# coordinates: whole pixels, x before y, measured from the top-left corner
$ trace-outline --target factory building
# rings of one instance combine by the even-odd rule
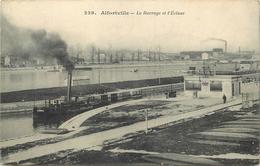
[[[11,60],[10,56],[1,56],[1,66],[9,67],[11,64]]]

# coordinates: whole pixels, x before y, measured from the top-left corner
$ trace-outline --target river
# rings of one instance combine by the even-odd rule
[[[138,66],[124,65],[118,66],[114,65],[110,67],[107,65],[102,66],[99,68],[94,68],[91,70],[73,70],[73,77],[83,76],[89,78],[88,84],[112,82],[135,80],[154,78],[174,76],[183,74],[183,71],[188,69],[188,64],[181,62],[176,63],[170,63],[158,65],[150,66]],[[66,86],[66,81],[67,73],[66,71],[58,72],[51,72],[47,70],[32,69],[24,70],[1,70],[1,83],[0,88],[1,92],[6,92],[23,90],[32,89],[45,88]],[[191,65],[197,65],[197,62],[190,62]],[[133,72],[133,69],[137,69],[137,72]]]

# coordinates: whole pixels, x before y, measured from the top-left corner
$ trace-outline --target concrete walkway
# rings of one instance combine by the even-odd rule
[[[47,134],[37,133],[32,135],[26,136],[19,138],[12,139],[1,141],[0,142],[0,149],[5,148],[13,146],[20,144],[26,144],[26,143],[38,141],[48,139],[55,138],[60,139],[64,139],[69,137],[80,132],[80,131],[85,130],[85,127],[81,127],[80,129],[75,131],[60,135],[58,134]]]
[[[68,120],[59,126],[59,129],[66,129],[70,131],[72,130],[76,130],[80,128],[81,124],[87,120],[89,118],[95,115],[110,109],[118,107],[124,105],[135,103],[142,101],[148,100],[146,99],[140,99],[138,100],[133,100],[122,102],[121,102],[106,106],[91,110],[78,115]]]
[[[142,102],[142,101],[157,100],[161,100],[170,101],[178,104],[185,105],[203,105],[206,107],[207,107],[221,103],[222,101],[220,98],[219,102],[217,98],[208,99],[207,97],[205,104],[205,99],[201,99],[199,100],[191,98],[191,100],[187,100],[187,96],[180,96],[176,98],[173,98],[165,99],[165,96],[156,96],[152,98],[145,98],[137,100],[131,100],[123,102],[117,103],[110,105],[102,107],[85,112],[74,117],[68,120],[59,126],[59,129],[66,129],[70,131],[77,130],[78,130],[83,123],[89,118],[105,111],[108,111],[114,108],[125,105],[129,105]],[[172,108],[175,110],[176,110],[176,108]],[[194,110],[189,110],[192,111]]]
[[[57,143],[44,145],[31,148],[27,150],[18,152],[16,153],[10,154],[6,157],[2,158],[4,163],[18,162],[23,160],[35,158],[65,150],[69,150],[78,151],[84,149],[88,149],[99,146],[102,146],[104,142],[109,140],[122,138],[123,136],[127,134],[145,130],[146,124],[143,120],[143,122],[139,122],[131,125],[117,128],[96,133],[62,141]],[[178,115],[172,116],[165,116],[154,119],[148,121],[149,128],[160,126],[165,124],[178,121],[183,120],[198,118],[224,108],[230,107],[236,105],[241,104],[241,100],[237,100],[224,104],[217,105],[190,112]]]

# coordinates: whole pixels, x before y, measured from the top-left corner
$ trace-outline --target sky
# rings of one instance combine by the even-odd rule
[[[2,2],[2,12],[12,24],[22,27],[38,30],[39,29],[45,29],[51,32],[58,32],[65,41],[70,45],[80,45],[84,46],[92,44],[102,48],[123,49],[130,49],[155,50],[160,47],[161,51],[170,52],[177,52],[185,50],[208,50],[217,47],[224,48],[224,42],[206,40],[209,38],[220,38],[228,41],[228,51],[233,52],[238,51],[238,46],[243,50],[254,50],[259,51],[259,5],[256,0],[220,0],[216,1],[206,0],[184,0],[180,1],[168,0],[161,1],[153,0],[105,0],[78,0],[74,1],[70,0],[46,0],[42,1],[38,0],[7,0]],[[127,11],[136,13],[138,11],[142,12],[145,11],[153,12],[174,11],[184,12],[184,15],[161,15],[157,16],[151,15],[138,15],[122,16],[114,15],[110,16],[100,15],[100,11]],[[84,15],[84,11],[95,11],[98,15]]]

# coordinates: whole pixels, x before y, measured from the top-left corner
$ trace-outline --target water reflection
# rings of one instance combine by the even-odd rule
[[[48,115],[50,114],[43,116],[42,116],[39,118],[33,118],[33,128],[37,130],[42,129],[50,129],[54,128],[55,129],[59,127],[62,123],[68,120],[77,114],[72,115],[74,114],[56,114]]]
[[[22,136],[30,135],[34,134],[33,122],[32,115],[31,113],[28,113],[24,114],[20,114],[4,115],[6,116],[1,115],[1,119],[0,124],[1,128],[1,132],[0,136],[1,140],[4,140],[12,138],[16,138]]]
[[[58,128],[62,123],[74,116],[75,115],[54,115],[46,117],[42,117],[41,119],[33,119],[33,117],[32,113],[25,113],[21,114],[17,114],[5,115],[1,115],[1,123],[0,121],[1,131],[0,140],[6,140],[21,137],[32,135],[41,131],[44,129]]]

